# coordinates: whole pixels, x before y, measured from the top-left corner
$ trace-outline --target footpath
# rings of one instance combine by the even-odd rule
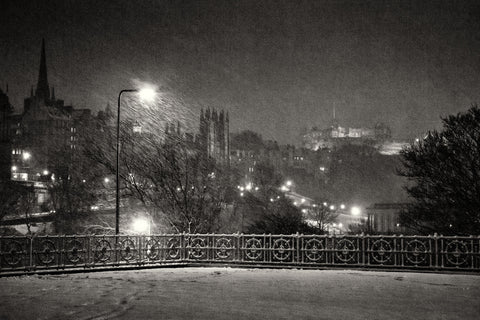
[[[33,319],[280,319],[480,319],[480,275],[366,271],[356,270],[305,270],[271,269],[209,268],[161,268],[157,269],[49,275],[35,275],[0,278],[0,320]]]

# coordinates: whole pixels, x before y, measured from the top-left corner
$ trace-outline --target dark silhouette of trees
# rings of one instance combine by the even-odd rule
[[[402,160],[404,168],[399,174],[408,178],[411,183],[405,188],[412,199],[416,200],[401,215],[401,223],[420,232],[427,233],[437,232],[443,234],[480,234],[480,110],[477,105],[465,112],[443,118],[443,130],[430,132],[425,138],[412,144],[402,152]]]
[[[280,190],[280,185],[283,180],[280,174],[276,172],[273,166],[264,162],[260,162],[256,166],[251,176],[252,190],[242,192],[243,195],[238,202],[236,210],[242,214],[244,231],[250,233],[265,233],[288,234],[299,232],[303,232],[306,228],[302,213],[299,208],[292,204],[291,200],[287,199]]]
[[[336,211],[332,210],[328,207],[323,205],[317,205],[309,209],[307,213],[307,218],[314,223],[312,227],[311,226],[312,231],[318,234],[324,234],[328,232],[328,226],[334,223],[339,215]]]

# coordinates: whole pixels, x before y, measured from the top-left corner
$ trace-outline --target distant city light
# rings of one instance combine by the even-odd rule
[[[339,228],[342,228],[343,226],[342,222],[341,224],[340,222],[338,225]]]
[[[287,182],[286,180],[286,186],[290,187],[292,185],[292,181],[288,180]]]
[[[256,188],[255,186],[255,191],[258,191],[259,189],[258,185]]]
[[[307,209],[302,209],[302,211],[301,209],[302,213],[307,213]]]
[[[320,169],[319,167],[320,171],[324,172],[325,171],[325,167],[320,167]]]
[[[288,187],[284,185],[281,186],[281,191],[285,191],[283,192],[288,191]]]
[[[240,196],[243,197],[244,195],[243,191],[242,193],[241,191]]]
[[[245,187],[246,190],[249,191],[252,189],[252,183],[247,183]]]
[[[360,215],[361,213],[361,209],[358,207],[355,206],[351,208],[351,214],[354,215]]]
[[[31,154],[28,152],[24,152],[22,156],[23,159],[26,160],[30,159],[31,158]]]
[[[334,205],[330,205],[329,209],[331,210],[335,210],[335,206]]]
[[[14,171],[18,170],[17,169],[17,167],[16,166],[12,166],[11,170]]]
[[[109,183],[110,179],[106,177],[104,180],[105,183]]]
[[[49,173],[49,171],[48,170],[44,170],[43,173],[43,175],[48,175]]]
[[[244,186],[240,187],[240,191],[244,191],[246,189],[243,187]]]
[[[85,183],[86,181],[87,180],[83,179],[82,182]]]
[[[345,205],[343,204],[341,204],[340,207],[342,210],[345,209]]]
[[[301,203],[305,203],[306,199],[304,198],[302,198],[301,201]]]
[[[296,207],[298,204],[295,200],[293,203]]]
[[[323,202],[323,206],[327,206],[328,205],[327,202]]]

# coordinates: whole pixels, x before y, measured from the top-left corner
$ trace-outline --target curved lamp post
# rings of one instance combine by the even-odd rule
[[[121,97],[122,93],[137,92],[139,96],[142,100],[149,101],[153,101],[156,95],[156,91],[153,88],[147,87],[140,89],[127,89],[121,90],[118,96],[117,113],[116,141],[116,200],[115,223],[115,234],[118,235],[119,233],[119,206],[120,202],[119,191],[119,148],[120,144],[119,140],[120,132],[120,113]]]

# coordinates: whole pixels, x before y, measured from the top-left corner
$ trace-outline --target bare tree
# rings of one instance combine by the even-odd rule
[[[329,225],[333,224],[336,220],[338,216],[338,213],[326,206],[322,205],[317,205],[311,208],[307,211],[306,218],[312,222],[311,225],[314,228],[312,229],[320,234],[327,233]]]

